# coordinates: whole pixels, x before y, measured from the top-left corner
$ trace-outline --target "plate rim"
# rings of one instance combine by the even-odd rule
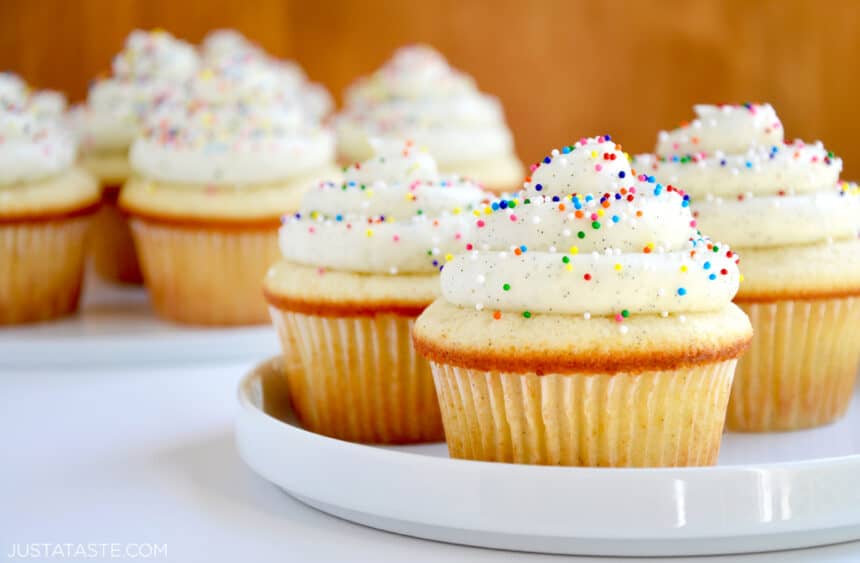
[[[532,481],[546,479],[571,485],[563,497],[586,490],[580,480],[596,490],[618,490],[612,486],[620,480],[635,482],[636,486],[665,490],[667,482],[684,481],[692,520],[672,527],[673,516],[662,492],[651,492],[651,496],[662,495],[662,515],[643,525],[627,516],[617,527],[606,524],[607,516],[619,502],[632,502],[640,514],[649,494],[638,500],[615,499],[600,511],[603,524],[588,523],[567,539],[577,545],[599,540],[617,542],[619,547],[594,551],[564,547],[538,552],[598,555],[637,555],[630,545],[650,543],[656,545],[640,555],[701,555],[789,549],[779,538],[793,537],[791,548],[834,543],[823,538],[839,536],[841,541],[860,539],[860,505],[846,501],[860,495],[860,486],[828,510],[819,511],[809,507],[809,495],[801,486],[819,482],[823,470],[825,483],[829,483],[827,477],[853,475],[860,469],[860,454],[759,464],[677,468],[596,468],[527,465],[455,459],[350,442],[313,433],[257,407],[255,384],[263,377],[277,377],[275,366],[282,360],[277,356],[258,365],[239,381],[236,395],[240,406],[236,422],[236,441],[240,457],[255,472],[292,496],[313,499],[312,505],[336,505],[343,511],[360,513],[377,520],[393,519],[414,526],[440,527],[439,510],[432,499],[418,509],[419,518],[402,516],[416,507],[395,507],[396,499],[377,499],[362,493],[338,502],[332,496],[344,493],[319,488],[319,482],[309,485],[306,477],[290,475],[274,461],[251,452],[254,431],[269,438],[292,436],[295,445],[317,445],[313,454],[352,457],[358,466],[421,465],[421,473],[443,474],[455,480],[455,487],[463,488],[471,481],[489,479],[491,488],[503,480],[525,476]],[[446,525],[452,536],[462,536],[462,530],[506,536],[518,535],[519,529],[512,526],[517,517],[491,517],[486,527],[480,517],[459,515]],[[752,495],[747,499],[734,492],[734,506],[727,509],[712,502],[714,486],[737,485],[744,492],[762,490],[758,480],[765,476],[774,480],[772,496]],[[784,512],[762,518],[762,508],[778,499],[794,485],[800,495],[799,508],[785,519]],[[440,541],[517,550],[515,547],[449,539],[428,533],[411,534],[382,526],[381,529]],[[750,548],[721,548],[716,540],[742,542]],[[580,523],[587,509],[572,509],[571,526]],[[539,532],[526,528],[520,537],[540,537]],[[697,549],[691,539],[699,539],[713,547]],[[545,537],[558,537],[558,527],[546,531]],[[850,538],[838,535],[850,529]],[[535,510],[534,501],[530,501],[528,510]]]
[[[683,472],[684,474],[736,470],[746,471],[779,468],[794,469],[816,465],[831,465],[835,463],[856,463],[860,469],[860,453],[847,456],[834,456],[802,460],[768,462],[743,465],[739,464],[712,466],[688,467],[647,467],[643,468],[621,467],[582,467],[535,465],[457,459],[423,455],[415,452],[397,450],[376,445],[351,442],[316,433],[283,421],[256,407],[252,402],[245,390],[255,378],[262,377],[263,370],[269,370],[281,360],[281,356],[274,356],[257,365],[239,381],[237,396],[240,406],[254,411],[276,423],[284,425],[297,432],[311,435],[323,441],[336,443],[349,449],[368,450],[397,457],[405,455],[438,462],[458,464],[479,464],[485,466],[505,466],[509,468],[528,468],[534,470],[546,470],[563,472],[604,473],[655,473],[659,474]],[[790,432],[782,432],[781,434],[790,434]],[[445,441],[433,442],[439,444]]]

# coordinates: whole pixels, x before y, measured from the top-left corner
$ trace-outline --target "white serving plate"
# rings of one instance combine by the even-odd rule
[[[158,363],[179,363],[209,361],[250,360],[275,354],[278,350],[277,336],[270,324],[253,327],[225,328],[191,327],[169,323],[155,317],[144,288],[111,286],[92,276],[88,278],[79,314],[61,320],[20,326],[0,327],[0,367],[29,368],[78,368],[122,364],[130,367]]]
[[[640,469],[567,468],[451,460],[444,444],[388,447],[361,445],[332,439],[303,430],[294,419],[277,359],[268,361],[247,376],[240,384],[237,442],[240,455],[254,471],[303,502],[330,514],[372,527],[423,538],[454,543],[513,550],[579,555],[662,556],[744,553],[814,546],[860,538],[860,398],[856,398],[848,415],[837,424],[815,430],[775,434],[726,434],[717,466],[708,468]]]

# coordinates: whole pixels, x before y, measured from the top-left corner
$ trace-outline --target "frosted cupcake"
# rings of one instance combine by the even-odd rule
[[[81,164],[99,180],[103,193],[103,205],[96,219],[90,243],[94,267],[99,276],[108,281],[134,284],[141,283],[142,278],[131,235],[126,219],[119,212],[116,205],[119,189],[131,175],[128,159],[128,151],[133,139],[143,125],[144,116],[167,93],[195,73],[200,62],[193,47],[163,31],[146,32],[137,30],[129,34],[122,51],[113,59],[112,76],[94,81],[90,88],[86,104],[74,108],[69,121],[79,138],[81,149]]]
[[[745,279],[735,300],[749,315],[756,332],[750,352],[739,363],[727,420],[728,428],[741,431],[773,431],[806,428],[831,422],[844,413],[850,401],[860,356],[860,204],[856,186],[837,182],[843,163],[819,143],[783,142],[783,128],[771,105],[746,104],[741,106],[695,106],[696,119],[682,128],[660,134],[656,157],[641,157],[642,168],[662,181],[674,182],[691,194],[696,215],[702,230],[737,247],[744,258],[741,269]]]
[[[749,320],[731,301],[738,287],[737,256],[727,247],[698,235],[684,193],[632,171],[626,155],[607,136],[582,140],[543,159],[518,197],[495,202],[476,216],[472,250],[446,264],[441,276],[442,296],[417,319],[414,332],[415,348],[431,362],[451,456],[465,459],[551,465],[612,466],[675,466],[708,465],[716,462],[735,364],[752,337]]]
[[[69,314],[76,310],[81,289],[84,260],[85,232],[98,205],[99,195],[96,183],[86,172],[74,166],[76,147],[73,139],[56,118],[46,114],[44,107],[32,102],[38,97],[31,96],[23,90],[16,92],[9,90],[0,92],[0,325],[41,321]]]
[[[312,431],[351,441],[382,443],[403,443],[442,440],[443,430],[429,366],[412,349],[410,334],[415,318],[439,294],[438,271],[453,253],[463,249],[470,232],[469,211],[486,195],[473,183],[456,178],[441,177],[431,156],[410,146],[380,144],[378,156],[348,168],[344,182],[323,182],[305,196],[299,213],[286,218],[280,232],[282,259],[272,267],[265,279],[264,291],[284,349],[287,377],[293,404],[303,424]]]
[[[203,70],[187,85],[181,97],[167,100],[153,113],[131,148],[131,162],[136,174],[123,188],[119,204],[131,217],[131,225],[146,282],[158,315],[175,321],[194,324],[229,325],[265,323],[269,317],[260,289],[262,277],[278,256],[277,233],[281,215],[297,209],[302,194],[317,178],[335,176],[333,135],[304,114],[296,102],[282,96],[278,80],[265,64],[231,63]]]
[[[523,166],[515,156],[512,136],[505,122],[503,111],[498,99],[479,92],[472,78],[450,67],[441,55],[426,45],[400,48],[385,65],[371,76],[359,80],[345,92],[346,107],[337,120],[338,148],[341,159],[346,162],[360,161],[372,154],[367,138],[376,137],[409,138],[432,153],[442,171],[475,178],[491,190],[498,192],[514,191],[520,187],[524,173]]]

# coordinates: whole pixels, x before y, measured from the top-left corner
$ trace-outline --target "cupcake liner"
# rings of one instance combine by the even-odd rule
[[[278,257],[277,228],[260,229],[248,228],[224,229],[167,225],[133,217],[130,223],[146,284],[156,311],[160,316],[181,323],[204,325],[237,325],[262,324],[268,321],[267,306],[262,294],[262,280],[268,268]]]
[[[844,414],[850,402],[860,360],[860,297],[843,297],[831,299],[799,300],[738,304],[749,316],[755,333],[749,351],[740,359],[727,415],[727,426],[730,430],[755,432],[793,430],[818,426],[832,422]]]
[[[81,289],[85,258],[86,236],[92,216],[77,217],[47,221],[0,224],[0,325],[43,321],[71,314],[77,310]]]
[[[431,362],[442,413],[449,452],[452,457],[473,460],[549,465],[627,467],[697,466],[714,464],[717,460],[736,359],[668,371],[606,374],[554,374],[544,375],[480,371]]]
[[[369,443],[413,443],[442,440],[444,436],[437,398],[429,365],[412,347],[411,332],[415,318],[390,314],[356,317],[325,317],[285,311],[272,306],[271,315],[284,349],[285,373],[295,411],[305,428],[314,432],[345,440]]]
[[[99,212],[95,216],[90,234],[89,247],[95,271],[103,279],[110,282],[129,284],[141,284],[143,280],[131,231],[126,216],[117,208],[115,188],[107,187]]]

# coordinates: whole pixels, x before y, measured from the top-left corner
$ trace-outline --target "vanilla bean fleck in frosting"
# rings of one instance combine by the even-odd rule
[[[368,161],[349,166],[344,172],[344,182],[322,182],[306,194],[299,212],[285,217],[280,232],[281,253],[289,261],[336,270],[364,273],[431,273],[441,269],[454,253],[463,251],[473,227],[469,214],[487,195],[477,184],[462,178],[441,176],[432,157],[411,143],[375,142],[377,155]]]
[[[385,65],[371,76],[357,81],[345,94],[346,108],[337,121],[338,136],[344,153],[350,155],[361,154],[366,151],[366,139],[371,137],[410,138],[419,146],[426,147],[443,169],[456,164],[508,156],[513,152],[513,140],[506,123],[501,105],[497,99],[479,92],[472,78],[450,67],[442,55],[426,45],[400,48]]]
[[[781,123],[770,105],[745,104],[737,106],[696,106],[697,119],[679,129],[659,134],[656,155],[639,155],[634,162],[641,171],[654,175],[658,180],[675,184],[691,195],[696,216],[703,230],[738,247],[778,247],[856,238],[860,232],[860,198],[851,196],[851,190],[839,187],[842,161],[819,142],[807,143],[797,140],[786,144]]]
[[[715,311],[730,303],[739,286],[738,258],[728,247],[699,235],[689,207],[689,197],[683,191],[632,170],[627,154],[607,136],[581,140],[549,155],[536,165],[522,192],[513,197],[496,201],[474,212],[474,233],[465,252],[446,265],[442,273],[442,296],[451,304],[483,310],[499,319],[503,313],[515,313],[527,318],[539,313],[613,316],[621,324],[630,314],[661,314]]]

